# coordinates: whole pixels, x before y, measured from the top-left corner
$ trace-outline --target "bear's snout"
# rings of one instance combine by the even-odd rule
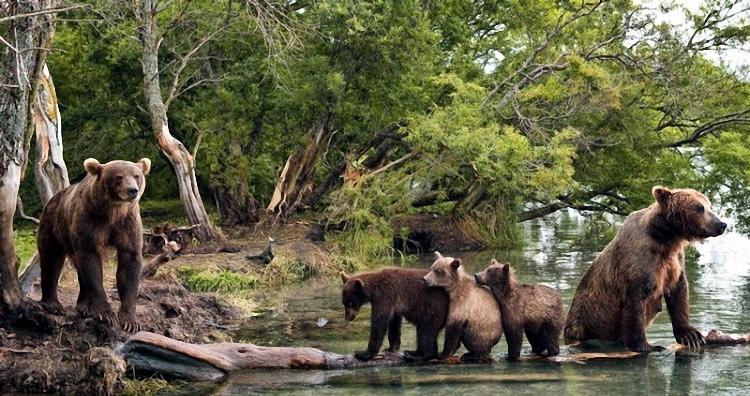
[[[133,199],[137,197],[139,191],[137,188],[131,187],[127,189],[127,193],[130,198]]]
[[[725,231],[727,227],[727,224],[724,222],[719,222],[717,226],[717,236],[720,235],[722,235]]]

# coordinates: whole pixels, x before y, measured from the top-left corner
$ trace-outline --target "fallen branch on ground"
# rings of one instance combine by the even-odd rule
[[[407,361],[401,353],[381,353],[372,360],[366,362],[355,359],[352,355],[343,355],[306,347],[265,347],[252,344],[227,343],[198,345],[180,342],[158,334],[146,332],[139,332],[131,337],[118,351],[124,357],[128,364],[138,375],[151,376],[155,375],[186,380],[217,380],[224,377],[228,372],[253,369],[349,369],[379,366],[400,366],[420,363]],[[591,360],[624,360],[645,356],[638,353],[629,351],[616,351],[614,352],[571,352],[552,357],[522,356],[521,361],[544,361],[556,363],[584,363]],[[706,337],[706,347],[745,344],[750,344],[750,335],[728,335],[716,330],[711,330]],[[431,361],[426,364],[458,364],[460,359],[456,358],[441,362]],[[687,348],[675,343],[668,350],[679,351]]]
[[[145,264],[141,272],[141,278],[147,278],[151,277],[155,275],[158,268],[163,264],[167,262],[173,258],[176,253],[181,249],[180,245],[173,241],[169,241],[164,245],[162,253],[154,257]]]

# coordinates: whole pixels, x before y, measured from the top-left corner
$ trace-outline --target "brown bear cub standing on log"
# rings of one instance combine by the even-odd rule
[[[548,286],[540,285],[520,284],[514,278],[510,265],[503,265],[493,259],[490,266],[486,269],[475,274],[475,280],[480,285],[489,286],[500,308],[502,319],[502,325],[508,346],[508,360],[515,360],[519,359],[524,332],[535,354],[543,357],[545,350],[547,356],[556,356],[559,352],[559,338],[564,322],[564,315],[562,302],[558,292]]]
[[[664,349],[648,344],[645,331],[662,308],[662,296],[665,300],[676,341],[687,346],[696,347],[705,342],[704,338],[698,330],[689,324],[689,304],[688,283],[684,271],[684,249],[689,242],[720,235],[725,231],[727,225],[712,211],[710,202],[703,193],[690,189],[671,190],[657,185],[651,192],[656,202],[647,208],[634,212],[627,217],[620,231],[595,260],[581,281],[573,299],[564,329],[564,337],[568,342],[595,339],[610,341],[624,341],[628,349],[643,353]]]
[[[66,257],[70,258],[77,272],[79,284],[79,294],[76,305],[77,310],[84,316],[89,316],[111,325],[119,322],[126,331],[136,331],[140,328],[135,318],[142,260],[143,231],[139,210],[139,200],[145,188],[145,176],[149,173],[151,162],[146,157],[135,163],[127,161],[113,161],[102,165],[96,159],[90,158],[83,163],[88,175],[81,181],[66,188],[54,195],[46,205],[41,216],[37,239],[41,270],[42,306],[50,313],[61,315],[66,312],[58,299],[57,288]],[[110,248],[116,249],[118,262],[116,274],[116,283],[121,303],[118,317],[114,313],[104,292],[102,266]]]
[[[479,361],[488,359],[492,348],[497,344],[502,335],[502,325],[500,309],[495,299],[489,290],[478,285],[473,278],[465,274],[460,258],[443,257],[439,252],[435,252],[436,260],[432,265],[430,271],[424,278],[428,286],[445,288],[448,293],[450,302],[445,334],[444,347],[441,358],[452,357],[462,342],[469,352],[460,358],[465,361]]]
[[[417,331],[417,351],[406,353],[408,357],[429,359],[437,356],[437,338],[446,321],[448,310],[448,296],[442,288],[428,288],[422,279],[428,271],[419,269],[387,268],[376,272],[361,273],[350,276],[341,271],[341,276],[343,283],[342,300],[345,310],[345,318],[349,321],[353,321],[363,304],[370,302],[372,307],[370,336],[367,349],[353,354],[357,359],[366,361],[371,359],[379,353],[387,330],[390,352],[397,352],[400,347],[402,318],[416,325]]]

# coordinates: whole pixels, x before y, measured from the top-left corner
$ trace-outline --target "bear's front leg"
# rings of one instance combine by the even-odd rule
[[[76,254],[75,261],[78,269],[79,285],[82,291],[88,298],[88,305],[87,309],[80,309],[86,315],[112,326],[117,323],[117,318],[110,305],[103,287],[102,260],[98,251],[94,249],[80,249]]]
[[[366,361],[370,360],[379,353],[381,347],[390,322],[391,317],[388,313],[380,312],[376,309],[373,309],[371,320],[370,336],[367,350],[355,352],[354,357],[359,360]]]
[[[691,348],[698,348],[706,343],[704,337],[701,332],[689,324],[689,296],[687,279],[683,271],[675,288],[665,295],[666,304],[672,324],[673,329],[673,333],[677,342]]]
[[[135,317],[141,270],[142,266],[142,256],[140,251],[125,249],[118,249],[117,257],[118,263],[116,277],[117,287],[121,302],[120,309],[118,315],[120,324],[125,331],[132,332],[136,332],[141,329]]]
[[[445,333],[443,350],[438,359],[446,359],[454,355],[460,346],[460,342],[466,327],[467,321],[456,321],[446,324]]]

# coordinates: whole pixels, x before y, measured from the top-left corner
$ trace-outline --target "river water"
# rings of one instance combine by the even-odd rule
[[[291,370],[236,373],[212,391],[218,395],[235,395],[252,393],[331,394],[448,394],[465,393],[605,395],[610,394],[748,394],[750,390],[750,347],[744,346],[715,348],[702,352],[666,352],[635,359],[556,364],[544,362],[507,363],[502,357],[507,349],[504,336],[493,352],[496,357],[495,364],[444,366],[424,366],[324,371]],[[309,346],[341,353],[349,353],[366,348],[369,327],[369,306],[352,322],[345,322],[340,301],[340,278],[320,279],[286,289],[276,290],[261,298],[267,310],[243,324],[235,335],[236,340],[271,346]],[[604,233],[573,212],[564,212],[545,220],[528,222],[523,225],[525,241],[523,248],[491,252],[455,253],[463,259],[468,273],[483,269],[493,257],[514,264],[517,277],[523,282],[544,282],[561,291],[567,309],[577,283],[596,255],[608,241],[600,236]],[[734,232],[729,233],[696,246],[701,256],[688,262],[687,269],[690,286],[692,324],[705,332],[715,327],[729,333],[750,332],[750,240]],[[651,343],[669,347],[674,341],[668,316],[664,311],[647,332]],[[414,349],[414,328],[405,322],[402,338],[402,349]],[[408,266],[428,266],[433,259],[426,255]],[[529,354],[530,348],[525,341],[524,352]]]

